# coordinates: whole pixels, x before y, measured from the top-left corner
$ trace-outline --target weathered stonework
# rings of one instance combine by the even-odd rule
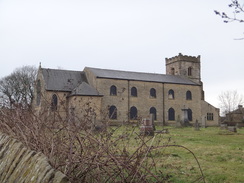
[[[155,109],[156,115],[155,123],[174,125],[179,121],[183,121],[185,115],[183,111],[187,111],[190,124],[194,124],[197,119],[202,126],[217,126],[219,123],[219,110],[206,102],[204,98],[203,84],[201,78],[200,56],[194,57],[180,54],[172,58],[166,58],[166,75],[162,74],[157,74],[130,72],[91,68],[85,68],[82,72],[83,76],[83,80],[77,82],[77,86],[85,82],[94,89],[87,90],[83,90],[87,92],[78,91],[81,93],[72,92],[72,88],[69,92],[62,88],[60,89],[52,90],[50,86],[50,81],[54,86],[59,80],[59,78],[56,79],[56,83],[48,80],[48,76],[41,72],[47,69],[51,78],[53,72],[57,74],[57,72],[64,72],[65,82],[62,78],[60,82],[67,83],[66,80],[70,80],[67,76],[75,72],[76,76],[78,71],[64,71],[39,68],[38,80],[40,80],[41,86],[42,99],[40,105],[35,105],[35,100],[33,104],[36,111],[49,110],[49,114],[52,114],[50,107],[52,95],[56,94],[59,102],[56,110],[66,119],[70,119],[70,116],[75,116],[80,119],[85,117],[86,106],[89,104],[91,112],[89,114],[90,118],[96,118],[96,120],[105,120],[111,123],[136,122],[137,120],[130,118],[130,111],[132,107],[136,107],[138,120],[149,117],[151,108]],[[116,107],[116,118],[109,118],[109,108],[112,106]],[[137,91],[137,96],[131,96],[131,90],[134,87]],[[116,87],[116,94],[111,96],[111,86]],[[150,89],[156,90],[156,97],[150,96]],[[174,119],[168,115],[171,108],[174,112]],[[170,90],[174,91],[174,96],[170,95]],[[190,99],[187,98],[187,92],[190,92]],[[38,93],[35,92],[35,99]]]
[[[101,103],[102,98],[100,97],[82,96],[84,97],[78,96],[73,96],[69,98],[69,102],[68,106],[70,113],[69,115],[82,120],[88,120],[90,123],[92,120],[92,118],[97,119],[95,120],[101,121]],[[87,116],[91,117],[88,119],[87,119],[88,117]],[[72,115],[71,113],[72,111]],[[75,120],[74,118],[73,120]]]
[[[200,64],[200,56],[196,57],[183,55],[180,53],[179,55],[171,58],[166,58],[166,73],[172,75],[180,75],[186,77],[195,82],[200,84],[201,82],[201,74],[200,69],[201,71]],[[188,69],[191,68],[191,73],[188,73]],[[174,73],[172,73],[173,71],[174,69]]]
[[[43,154],[32,151],[28,149],[21,143],[16,140],[9,137],[5,135],[0,133],[0,182],[5,183],[16,183],[14,182],[23,183],[67,183],[69,182],[66,176],[60,172],[52,168],[48,162],[47,158]]]

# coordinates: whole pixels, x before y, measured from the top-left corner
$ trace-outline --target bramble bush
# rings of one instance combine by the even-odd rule
[[[14,109],[8,109],[4,108],[0,109],[0,126],[1,132],[13,137],[25,144],[29,148],[36,151],[41,152],[48,157],[50,164],[55,168],[66,174],[71,182],[135,182],[170,182],[171,175],[162,171],[157,165],[157,155],[163,152],[165,148],[170,146],[168,143],[170,139],[164,138],[160,138],[156,141],[156,136],[143,136],[139,134],[138,126],[128,126],[122,130],[120,126],[116,127],[98,128],[98,130],[92,127],[92,121],[84,120],[86,124],[83,124],[82,119],[79,122],[68,119],[63,119],[57,111],[53,111],[52,117],[49,117],[47,110],[37,116],[30,110],[22,109],[17,107]],[[205,181],[202,173],[198,180]],[[187,149],[189,152],[193,153]]]

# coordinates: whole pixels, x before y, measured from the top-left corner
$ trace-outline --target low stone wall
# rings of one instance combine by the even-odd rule
[[[43,154],[32,151],[28,149],[21,143],[16,140],[9,137],[5,135],[0,133],[0,182],[3,183],[43,183],[65,183],[69,182],[66,176],[59,171],[57,171],[50,166],[47,159]]]

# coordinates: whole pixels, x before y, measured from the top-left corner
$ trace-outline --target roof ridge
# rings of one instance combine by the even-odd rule
[[[47,70],[58,71],[62,71],[75,72],[84,72],[82,69],[81,71],[75,70],[62,69],[58,69],[46,68],[42,68],[40,69]]]
[[[166,75],[168,74],[158,73],[147,72],[133,71],[129,71],[114,69],[106,69],[91,67],[84,67],[88,69],[93,69],[106,71],[110,71],[123,72],[133,73],[144,74],[149,74],[162,75]]]
[[[91,71],[96,77],[101,78],[109,78],[127,80],[134,80],[151,82],[170,83],[180,84],[195,85],[200,85],[196,83],[185,77],[183,77],[179,75],[171,75],[167,74],[151,73],[142,72],[128,71],[117,70],[105,69],[95,68],[89,67],[84,68],[87,69]]]

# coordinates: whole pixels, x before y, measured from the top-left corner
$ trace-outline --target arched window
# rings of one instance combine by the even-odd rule
[[[173,68],[171,68],[171,75],[175,75],[175,69]]]
[[[168,111],[168,120],[173,121],[175,120],[175,110],[172,108],[171,107]]]
[[[109,112],[109,118],[112,119],[117,119],[117,109],[113,104],[111,107],[110,105]]]
[[[192,100],[192,96],[191,91],[188,90],[186,93],[186,100]]]
[[[58,100],[57,95],[55,94],[52,95],[51,108],[54,112],[55,111],[57,110]]]
[[[190,109],[187,110],[188,116],[188,120],[191,121],[192,121],[192,110]]]
[[[150,97],[155,98],[156,98],[156,90],[153,88],[151,88],[150,91]]]
[[[174,99],[174,90],[170,89],[172,90],[169,90],[168,95],[169,100],[170,99]]]
[[[131,96],[136,97],[137,97],[137,88],[136,87],[132,87],[131,90]]]
[[[153,114],[154,116],[154,120],[157,120],[157,113],[156,108],[152,107],[150,109],[150,114]]]
[[[133,107],[130,108],[130,119],[132,120],[137,119],[137,108],[133,106]]]
[[[192,67],[189,67],[188,70],[188,76],[192,76]]]
[[[40,80],[37,81],[36,94],[36,104],[37,106],[40,105],[41,97],[41,84]]]
[[[110,87],[110,95],[112,96],[117,95],[117,87],[113,85]]]

